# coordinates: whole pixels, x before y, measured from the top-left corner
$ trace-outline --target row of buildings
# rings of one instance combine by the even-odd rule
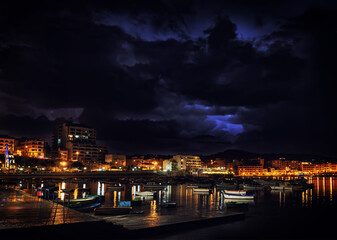
[[[105,162],[105,156],[108,152],[106,146],[96,144],[96,130],[87,126],[73,123],[63,123],[55,126],[53,137],[52,149],[46,154],[46,141],[36,138],[16,138],[8,136],[0,136],[0,154],[6,154],[6,147],[9,154],[15,156],[21,156],[31,158],[36,158],[43,159],[47,158],[64,161],[80,161],[84,163],[90,163]]]
[[[108,154],[107,147],[96,143],[96,130],[84,125],[64,122],[55,126],[53,135],[51,151],[46,154],[46,144],[44,140],[31,138],[21,138],[17,139],[7,136],[0,136],[0,154],[6,154],[6,147],[9,154],[13,156],[21,156],[31,158],[38,158],[43,159],[47,158],[65,162],[80,162],[87,166],[91,165],[104,164],[104,169],[133,170],[152,170],[168,172],[181,171],[187,172],[193,174],[227,174],[232,173],[241,176],[260,176],[292,174],[301,174],[299,173],[311,174],[327,172],[337,172],[337,164],[328,162],[322,163],[316,163],[293,160],[289,160],[282,158],[266,161],[262,158],[243,160],[231,160],[218,158],[204,162],[198,156],[188,155],[176,155],[172,157],[134,156],[130,157],[120,154]]]
[[[242,176],[268,176],[287,175],[310,174],[317,174],[322,173],[337,172],[337,163],[326,162],[322,163],[294,160],[288,160],[284,158],[278,158],[280,159],[266,161],[261,158],[256,159],[251,159],[247,161],[237,160],[224,160],[220,159],[212,160],[204,167],[210,169],[214,170],[219,169],[225,169],[230,171],[237,175]]]
[[[0,136],[0,154],[6,154],[6,146],[9,153],[10,154],[20,156],[24,156],[32,158],[44,158],[45,156],[45,150],[44,152],[45,147],[45,143],[42,139],[24,138],[16,139],[12,137],[6,136]]]

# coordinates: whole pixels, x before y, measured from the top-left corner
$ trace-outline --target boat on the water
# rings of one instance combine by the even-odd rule
[[[250,195],[246,195],[234,194],[230,194],[224,193],[224,197],[227,199],[238,199],[249,200],[254,199],[255,195],[254,194]]]
[[[225,193],[230,194],[245,195],[247,194],[247,191],[245,190],[224,190]]]
[[[83,212],[89,212],[93,211],[93,210],[101,205],[101,203],[91,203],[87,204],[70,204],[68,207],[75,210]]]
[[[102,201],[104,198],[104,196],[96,195],[90,195],[84,198],[71,199],[69,200],[70,204],[75,203],[87,203],[87,204],[91,203],[102,202]],[[67,202],[66,199],[65,202]]]
[[[134,193],[138,196],[153,196],[158,192],[154,191],[142,191],[140,192],[139,192]]]
[[[193,193],[198,194],[210,194],[212,192],[211,189],[205,188],[193,188]]]

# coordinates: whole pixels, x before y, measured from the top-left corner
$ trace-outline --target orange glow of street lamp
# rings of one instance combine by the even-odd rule
[[[60,162],[60,165],[65,166],[67,165],[67,163],[63,161],[64,162]]]

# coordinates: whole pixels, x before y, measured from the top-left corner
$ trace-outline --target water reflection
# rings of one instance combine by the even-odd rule
[[[24,181],[18,182],[19,185],[24,186],[31,190],[43,187],[58,187],[56,194],[61,201],[65,201],[71,198],[83,198],[90,194],[104,195],[105,199],[102,205],[118,207],[120,201],[126,201],[142,199],[142,206],[134,209],[144,211],[144,215],[133,217],[135,219],[139,218],[138,223],[144,220],[144,224],[148,226],[155,226],[159,222],[164,221],[162,217],[169,218],[183,218],[187,216],[204,217],[227,213],[232,210],[226,207],[226,200],[221,193],[214,188],[210,194],[195,194],[192,189],[186,188],[186,184],[168,185],[163,189],[157,190],[157,197],[143,197],[141,198],[136,195],[136,191],[144,191],[144,187],[139,184],[129,184],[113,183],[101,180],[99,181],[79,180],[61,181],[54,180],[45,182],[31,181]],[[256,196],[255,201],[249,202],[250,209],[257,207],[263,208],[268,205],[278,208],[292,207],[295,206],[303,207],[320,206],[323,204],[327,204],[331,205],[336,203],[337,187],[337,177],[308,177],[308,183],[314,183],[314,188],[301,191],[257,191],[253,192]],[[160,208],[160,204],[171,201],[177,202],[177,209],[171,210]],[[62,218],[67,219],[66,215],[62,211],[56,214],[55,221],[61,221]],[[116,190],[111,186],[120,186],[122,190]],[[11,201],[21,201],[21,198],[16,198]],[[54,217],[54,212],[50,212],[49,215]],[[65,192],[61,190],[70,190]],[[106,219],[113,219],[112,217]]]

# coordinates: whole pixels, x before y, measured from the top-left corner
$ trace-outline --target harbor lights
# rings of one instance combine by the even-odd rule
[[[60,164],[63,170],[66,170],[67,162],[63,161],[61,162],[60,163]]]

